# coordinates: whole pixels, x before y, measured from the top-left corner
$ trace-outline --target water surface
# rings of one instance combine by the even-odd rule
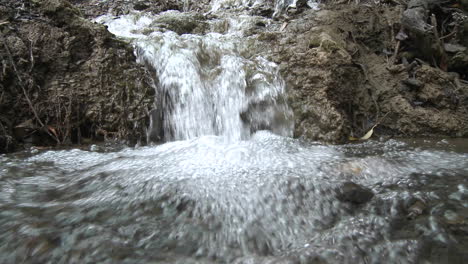
[[[396,140],[376,141],[340,146],[326,146],[280,136],[260,130],[250,140],[230,142],[219,136],[205,136],[190,140],[172,142],[157,146],[108,151],[102,146],[101,151],[59,150],[30,154],[2,155],[0,161],[0,263],[383,263],[454,263],[461,263],[467,248],[468,187],[468,152],[466,148],[453,151],[456,146],[448,140],[436,140],[427,145]],[[339,198],[344,183],[354,182],[375,194],[370,200],[357,203]]]

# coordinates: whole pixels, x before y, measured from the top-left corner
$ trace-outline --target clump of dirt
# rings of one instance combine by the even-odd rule
[[[60,0],[28,1],[14,1],[0,0],[0,59],[1,66],[0,79],[0,152],[15,150],[15,145],[22,144],[48,145],[55,144],[84,143],[105,137],[136,140],[145,136],[145,129],[147,125],[146,114],[153,100],[153,90],[149,83],[143,67],[137,64],[131,46],[117,39],[102,26],[86,20],[80,15],[80,11],[67,2]]]
[[[446,25],[437,28],[441,43],[436,41],[434,36],[426,38],[430,45],[414,37],[413,33],[402,24],[403,15],[413,1],[383,1],[379,4],[362,1],[357,5],[342,1],[324,1],[320,11],[305,10],[280,18],[281,29],[269,35],[265,40],[275,47],[270,53],[270,59],[279,63],[290,90],[289,101],[295,112],[296,123],[295,136],[330,142],[346,142],[350,136],[359,137],[363,135],[373,126],[378,123],[375,133],[380,135],[403,136],[443,136],[464,137],[468,136],[468,85],[466,71],[468,64],[464,64],[463,53],[467,47],[465,30],[457,29],[457,34],[441,39],[446,32],[440,32],[443,28],[450,30],[461,27],[460,17],[468,13],[460,6],[450,6],[451,14],[447,8],[443,14],[435,12],[446,5],[434,5],[427,7],[428,12],[434,12],[436,21],[445,21]],[[456,52],[446,53],[445,62],[437,51],[441,45]],[[419,52],[425,45],[435,56],[427,57],[428,52]],[[435,35],[435,26],[427,35]]]

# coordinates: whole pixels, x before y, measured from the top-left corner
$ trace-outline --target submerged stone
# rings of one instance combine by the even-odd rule
[[[345,202],[349,202],[355,204],[362,204],[367,202],[372,199],[374,195],[372,191],[355,183],[351,182],[345,182],[338,188],[337,193],[337,197],[340,201]]]

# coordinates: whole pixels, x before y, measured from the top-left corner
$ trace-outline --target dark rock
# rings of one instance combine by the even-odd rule
[[[194,34],[203,34],[207,30],[208,26],[203,17],[194,13],[188,13],[176,11],[168,11],[161,15],[156,18],[152,25],[152,26],[167,30],[173,31],[180,35],[193,33]]]
[[[138,2],[134,4],[133,8],[136,10],[141,11],[149,8],[150,7],[147,2]]]
[[[410,206],[407,211],[408,211],[408,218],[414,218],[422,214],[426,209],[426,204],[423,202],[419,200],[418,200]]]
[[[337,197],[340,201],[345,202],[347,202],[355,204],[362,204],[368,202],[374,195],[372,191],[366,188],[352,182],[345,182],[338,188],[337,193]]]
[[[402,81],[402,83],[410,87],[410,88],[414,88],[418,89],[424,86],[424,83],[418,80],[413,78],[408,78],[410,79],[406,79]]]
[[[260,21],[255,24],[255,25],[259,27],[266,27],[266,24],[262,21]]]
[[[274,4],[273,1],[261,1],[263,2],[259,5],[254,6],[251,11],[252,14],[254,15],[266,17],[270,18],[272,17],[275,10]]]

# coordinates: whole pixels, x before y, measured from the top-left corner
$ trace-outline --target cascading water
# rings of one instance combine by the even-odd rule
[[[292,111],[288,108],[285,98],[285,84],[279,74],[277,65],[253,53],[250,45],[241,39],[242,35],[241,27],[234,25],[243,23],[232,19],[228,20],[232,25],[225,34],[211,33],[202,36],[191,34],[179,35],[173,32],[151,32],[160,17],[179,16],[179,12],[169,11],[157,17],[144,16],[133,14],[115,19],[111,17],[102,17],[98,20],[107,24],[110,31],[120,36],[132,38],[137,50],[138,59],[148,67],[154,75],[158,110],[153,117],[150,134],[160,134],[164,140],[184,140],[206,135],[220,135],[230,140],[248,139],[253,132],[266,129],[283,136],[292,136],[293,124]]]
[[[292,139],[292,114],[286,103],[284,82],[279,74],[278,66],[261,56],[262,50],[246,32],[256,20],[242,9],[263,1],[225,1],[212,1],[212,12],[222,12],[223,18],[216,17],[206,24],[199,29],[195,18],[184,13],[170,11],[156,16],[138,13],[118,17],[104,16],[97,20],[108,25],[109,30],[133,42],[139,60],[153,75],[157,101],[149,134],[154,134],[169,142],[156,146],[116,149],[101,145],[92,151],[74,149],[0,155],[0,263],[194,263],[198,264],[379,263],[462,263],[466,260],[468,205],[468,155],[466,141],[435,140],[431,141],[370,141],[344,146],[329,146]],[[231,15],[225,9],[236,5]],[[198,31],[206,34],[185,34]]]

